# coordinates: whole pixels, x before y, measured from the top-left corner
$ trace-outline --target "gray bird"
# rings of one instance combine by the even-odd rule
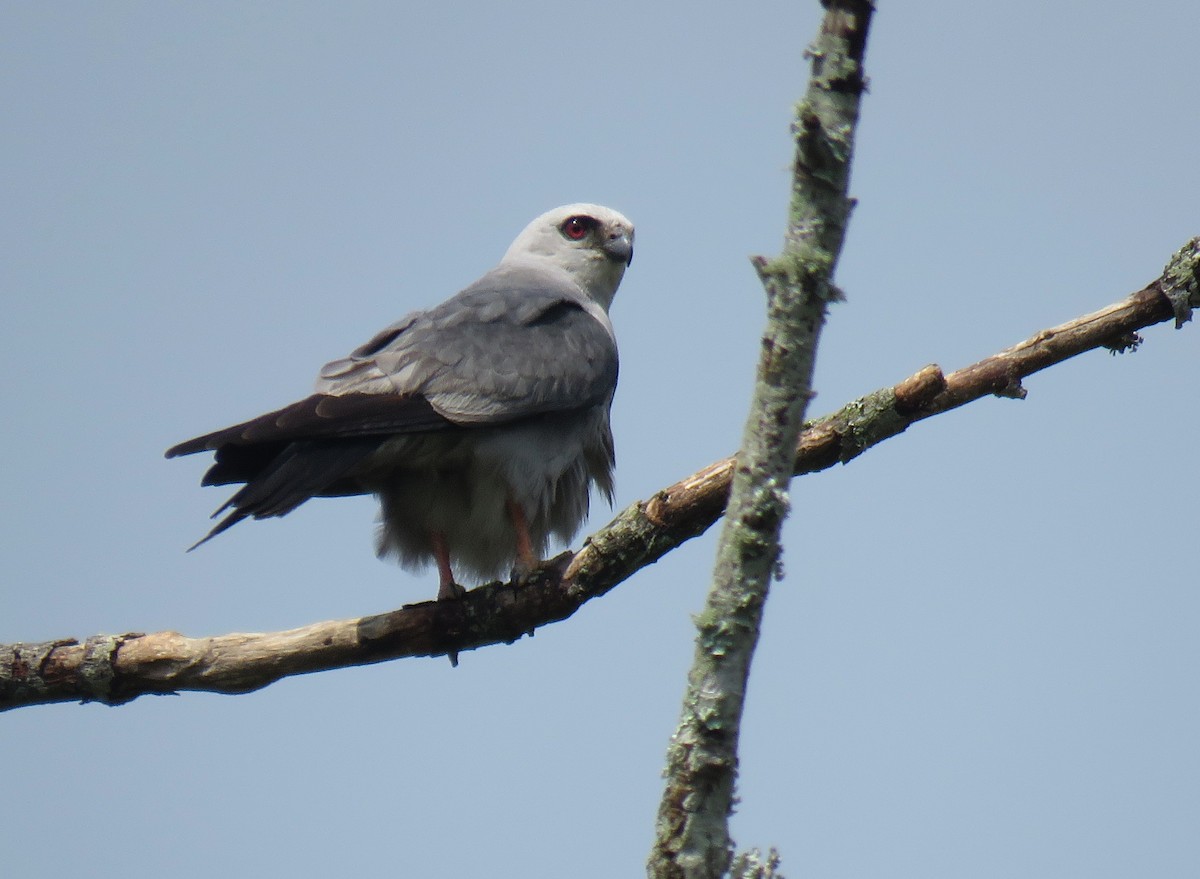
[[[312,396],[254,419],[174,446],[167,458],[213,450],[216,458],[202,485],[244,484],[213,516],[229,511],[196,547],[244,519],[283,516],[311,498],[375,493],[382,501],[378,552],[416,569],[435,561],[439,572],[439,600],[461,595],[453,571],[464,571],[477,581],[535,569],[552,536],[568,543],[586,516],[593,483],[611,503],[615,457],[609,415],[618,375],[617,345],[607,311],[633,253],[634,227],[621,213],[593,204],[571,204],[543,213],[520,233],[497,266],[467,288],[431,310],[413,312],[350,354],[323,367]]]

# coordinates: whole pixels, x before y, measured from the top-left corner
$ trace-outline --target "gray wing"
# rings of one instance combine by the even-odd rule
[[[507,266],[495,270],[438,307],[406,317],[345,358],[326,365],[317,384],[317,393],[335,395],[355,394],[416,395],[428,401],[434,411],[457,424],[497,424],[539,414],[588,408],[608,401],[615,387],[618,369],[617,348],[607,316],[568,279],[552,272]]]
[[[573,284],[552,274],[499,268],[438,307],[406,317],[342,360],[330,363],[323,369],[314,395],[275,412],[179,444],[167,452],[168,457],[215,450],[217,459],[204,478],[203,485],[246,483],[215,515],[231,510],[201,543],[244,519],[284,515],[311,497],[361,493],[367,490],[354,478],[358,468],[391,436],[510,422],[540,414],[581,410],[608,404],[615,387],[618,367],[616,346],[606,317]]]

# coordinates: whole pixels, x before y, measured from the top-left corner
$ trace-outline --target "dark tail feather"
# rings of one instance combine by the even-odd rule
[[[347,482],[353,481],[351,472],[379,446],[380,438],[372,437],[354,441],[303,441],[289,444],[214,513],[213,518],[230,511],[207,535],[191,547],[191,551],[246,518],[260,519],[285,515],[309,499],[336,488],[339,494],[356,493],[348,490]]]
[[[240,510],[234,509],[213,528],[201,539],[186,549],[189,553],[244,519],[250,514],[245,513]],[[225,505],[213,514],[214,518],[231,505],[228,501]]]

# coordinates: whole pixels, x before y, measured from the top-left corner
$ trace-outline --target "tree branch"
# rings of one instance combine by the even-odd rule
[[[807,53],[812,71],[804,99],[797,105],[792,130],[796,142],[791,201],[783,252],[777,259],[754,258],[754,263],[767,294],[767,319],[752,400],[735,466],[710,589],[702,613],[696,618],[697,638],[679,723],[668,749],[665,786],[647,871],[655,879],[717,879],[726,875],[734,853],[727,823],[733,808],[740,733],[747,683],[771,581],[777,572],[782,525],[790,505],[788,490],[794,467],[795,450],[808,404],[818,343],[829,302],[841,298],[832,281],[852,207],[848,192],[853,147],[865,79],[863,64],[873,5],[871,0],[824,0],[825,12],[818,35]]]
[[[723,513],[733,473],[733,459],[727,457],[627,508],[554,569],[541,572],[524,584],[491,583],[470,591],[460,602],[424,602],[375,616],[319,623],[284,632],[188,638],[174,632],[97,635],[87,639],[0,645],[0,710],[66,701],[95,701],[116,706],[143,695],[193,690],[239,694],[261,688],[287,676],[412,656],[437,656],[515,640],[535,629],[569,617],[586,602],[603,595],[641,569],[705,530]],[[797,475],[828,469],[905,430],[910,424],[991,394],[1023,397],[1022,378],[1091,349],[1133,350],[1142,342],[1138,330],[1172,319],[1180,326],[1200,304],[1200,237],[1177,252],[1159,279],[1113,305],[1037,334],[1019,344],[945,377],[937,366],[929,366],[896,385],[873,392],[806,426],[798,441],[794,471]]]

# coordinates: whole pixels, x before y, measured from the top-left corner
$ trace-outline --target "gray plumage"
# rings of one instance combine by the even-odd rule
[[[405,317],[344,358],[323,367],[313,395],[276,412],[173,446],[167,457],[215,450],[217,459],[202,481],[206,485],[245,483],[217,513],[229,512],[201,543],[243,519],[284,515],[311,497],[374,493],[381,499],[380,555],[394,555],[407,567],[437,561],[442,579],[439,598],[455,594],[450,565],[478,580],[506,575],[514,561],[521,570],[543,556],[550,538],[569,541],[586,516],[591,484],[611,501],[614,452],[608,417],[618,373],[617,348],[607,310],[632,255],[633,227],[621,214],[600,206],[575,203],[539,216],[518,236],[498,266],[443,304]]]

